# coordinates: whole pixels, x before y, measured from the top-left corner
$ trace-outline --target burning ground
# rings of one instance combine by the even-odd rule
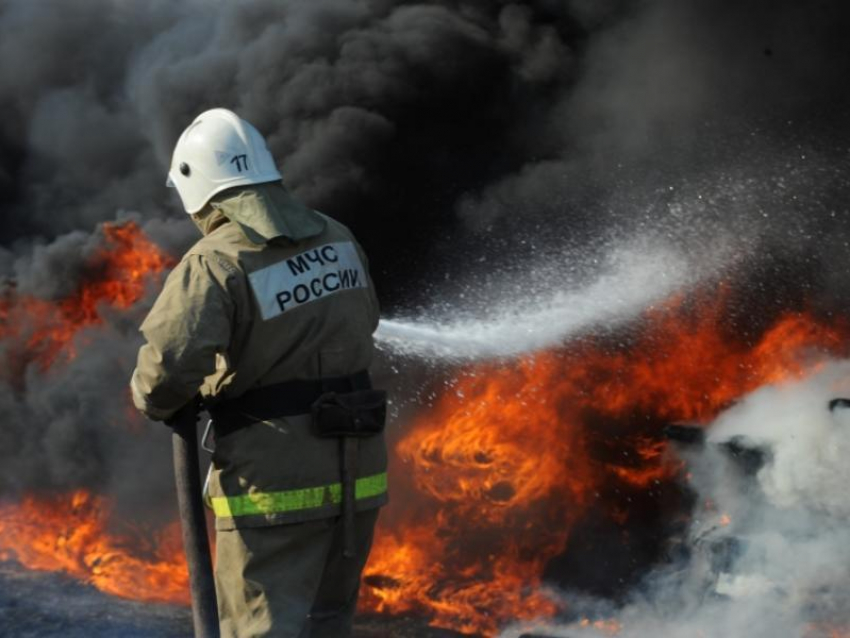
[[[654,0],[647,2],[348,2],[133,3],[0,1],[0,267],[0,555],[10,564],[65,574],[116,599],[185,604],[185,572],[175,534],[168,436],[130,411],[126,386],[139,342],[136,330],[163,276],[195,235],[161,184],[175,135],[203,108],[229,105],[266,132],[291,191],[352,226],[367,248],[384,307],[376,379],[393,392],[392,493],[362,592],[364,618],[395,636],[458,631],[477,634],[741,635],[741,626],[792,636],[842,636],[847,632],[846,569],[820,569],[822,579],[771,552],[778,547],[812,565],[847,565],[838,542],[847,504],[821,467],[840,477],[843,417],[822,405],[844,387],[850,278],[847,19],[841,2]],[[706,431],[704,443],[670,442],[670,426],[683,423]],[[4,632],[27,633],[27,620],[3,602]],[[734,458],[761,459],[749,476]],[[151,611],[151,632],[172,621]]]

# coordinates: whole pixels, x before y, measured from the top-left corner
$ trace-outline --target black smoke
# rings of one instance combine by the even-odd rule
[[[179,216],[175,199],[162,187],[164,169],[177,134],[202,109],[222,105],[235,109],[267,134],[290,187],[311,204],[351,223],[371,249],[385,294],[392,303],[409,296],[420,267],[450,260],[444,247],[554,231],[559,240],[592,235],[607,223],[627,224],[641,206],[656,204],[653,192],[728,166],[765,182],[808,163],[846,165],[848,117],[846,18],[842,2],[667,1],[641,2],[349,2],[127,3],[114,1],[31,3],[9,0],[0,5],[0,93],[2,100],[3,241],[84,230],[126,208],[150,217]]]
[[[225,1],[0,0],[0,278],[19,293],[59,300],[87,276],[86,248],[100,223],[131,216],[175,256],[191,243],[194,231],[163,179],[178,133],[204,108],[231,107],[266,134],[289,188],[311,205],[349,223],[369,252],[386,313],[429,304],[444,283],[522,264],[537,252],[596,245],[601,239],[651,231],[673,241],[710,243],[721,230],[754,236],[752,300],[778,307],[806,299],[835,314],[848,308],[850,123],[850,30],[843,0],[643,0],[573,0],[392,2],[388,0]],[[117,493],[129,509],[151,511],[172,499],[167,438],[127,415],[126,390],[145,307],[109,314],[72,363],[43,373],[31,365],[14,382],[0,383],[0,495],[34,487],[49,489],[96,487]]]

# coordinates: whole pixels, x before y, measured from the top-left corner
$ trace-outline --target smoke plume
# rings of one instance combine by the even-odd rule
[[[551,291],[538,296],[531,266],[578,257],[582,284],[604,273],[611,246],[644,239],[676,254],[708,253],[721,244],[747,282],[740,303],[760,317],[808,302],[825,314],[847,310],[850,216],[847,21],[842,1],[654,0],[643,2],[572,0],[394,2],[389,0],[225,1],[0,0],[0,273],[4,294],[59,301],[79,288],[92,274],[103,222],[134,219],[163,250],[178,256],[193,240],[194,229],[162,182],[177,135],[201,110],[219,106],[232,108],[266,134],[287,186],[307,203],[348,223],[366,247],[387,315],[454,319],[453,311],[470,290],[524,288],[524,307],[553,299]],[[128,411],[126,386],[139,342],[136,328],[155,294],[155,281],[145,299],[128,310],[103,311],[102,322],[76,336],[78,357],[44,371],[33,363],[0,378],[0,496],[35,488],[52,490],[92,487],[115,494],[130,513],[159,511],[172,498],[166,436]],[[3,358],[21,344],[4,337],[0,342]],[[517,282],[489,289],[490,280]]]

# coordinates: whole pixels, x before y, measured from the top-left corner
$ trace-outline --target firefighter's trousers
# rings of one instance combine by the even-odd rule
[[[336,517],[306,522],[217,532],[215,578],[222,638],[250,638],[272,636],[276,638],[345,638],[349,636],[356,605],[361,573],[371,548],[373,534],[378,508],[358,513],[355,518],[357,550],[353,558],[343,558],[342,518]]]

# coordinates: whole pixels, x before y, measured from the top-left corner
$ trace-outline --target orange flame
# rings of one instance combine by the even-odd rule
[[[44,571],[61,571],[93,585],[102,591],[121,597],[146,601],[188,604],[188,574],[183,554],[179,525],[173,524],[158,532],[130,530],[123,535],[109,532],[110,506],[105,500],[81,490],[68,495],[46,498],[27,497],[20,504],[0,506],[0,560],[16,560],[29,569]]]
[[[850,627],[842,627],[827,623],[816,623],[806,626],[805,631],[804,638],[850,638]]]
[[[601,339],[590,339],[513,362],[481,365],[465,370],[432,410],[410,425],[396,446],[397,462],[392,468],[393,503],[385,514],[366,572],[363,607],[376,612],[428,614],[434,626],[493,636],[507,622],[556,614],[560,603],[543,589],[542,576],[547,562],[564,551],[574,524],[598,496],[601,486],[613,480],[643,490],[683,474],[682,464],[670,455],[659,426],[676,421],[706,422],[736,399],[762,385],[800,377],[813,371],[830,355],[844,352],[843,331],[822,325],[808,315],[784,315],[755,345],[740,344],[719,329],[723,308],[722,299],[696,313],[677,300],[645,316],[643,331],[625,347],[610,347]],[[623,452],[618,461],[600,452],[600,442]],[[611,507],[609,517],[624,524],[630,512]]]
[[[741,396],[761,386],[807,375],[831,355],[844,354],[846,329],[825,326],[803,313],[782,317],[754,344],[740,343],[721,329],[725,301],[721,295],[713,305],[689,305],[679,299],[647,314],[633,334],[619,336],[625,343],[590,338],[516,361],[481,364],[464,369],[434,407],[406,426],[391,466],[393,503],[384,513],[364,580],[362,608],[381,613],[421,613],[435,626],[493,636],[507,622],[553,616],[562,609],[562,601],[544,588],[543,575],[548,562],[567,548],[572,527],[598,502],[600,489],[613,481],[624,489],[647,491],[686,472],[668,450],[659,426],[676,421],[704,423]],[[63,499],[26,499],[20,505],[0,507],[0,558],[15,558],[31,568],[67,571],[103,590],[135,599],[186,602],[186,570],[174,526],[145,544],[138,540],[151,535],[109,531],[109,505],[98,497],[78,491]],[[94,261],[97,274],[76,295],[56,303],[7,294],[0,304],[0,340],[23,341],[26,347],[18,355],[44,369],[61,358],[72,358],[79,329],[102,322],[101,307],[128,308],[145,293],[146,276],[172,264],[132,225],[103,228],[108,246]],[[607,506],[610,518],[625,526],[631,514],[626,507]],[[620,630],[617,621],[604,621],[596,627],[614,633]]]
[[[582,628],[592,627],[607,635],[612,636],[619,634],[622,629],[622,625],[618,621],[613,619],[605,620],[597,620],[593,621],[589,619],[582,619],[579,624]]]
[[[175,261],[167,256],[146,237],[136,223],[129,222],[122,225],[104,224],[100,228],[106,244],[90,258],[88,265],[88,275],[74,294],[55,302],[19,294],[9,288],[0,299],[0,341],[7,341],[8,364],[17,369],[33,360],[43,373],[61,356],[70,361],[76,354],[74,338],[83,328],[103,323],[103,307],[126,309],[143,297],[151,276],[173,266]]]
[[[177,524],[173,524],[162,531],[130,530],[123,534],[109,531],[110,507],[104,499],[82,490],[62,496],[42,497],[28,496],[21,503],[0,505],[0,560],[14,559],[30,569],[66,572],[108,593],[128,598],[160,602],[188,602],[187,575]],[[71,295],[56,302],[19,294],[11,287],[0,298],[0,339],[7,358],[4,370],[14,385],[23,368],[32,361],[42,373],[58,361],[70,361],[76,354],[77,337],[81,330],[103,323],[105,309],[127,309],[144,296],[150,277],[174,264],[174,260],[164,254],[146,238],[137,224],[131,222],[123,225],[105,224],[101,227],[105,245],[88,260],[86,272],[78,289]]]

